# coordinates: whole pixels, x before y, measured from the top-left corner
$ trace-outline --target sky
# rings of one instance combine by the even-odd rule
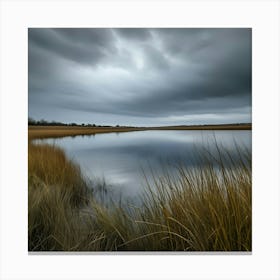
[[[251,29],[245,28],[135,28],[110,29],[103,28],[28,28],[28,93],[29,117],[38,120],[84,123],[90,123],[100,125],[128,125],[139,126],[213,124],[251,122],[252,87],[251,82],[252,49],[251,44]]]

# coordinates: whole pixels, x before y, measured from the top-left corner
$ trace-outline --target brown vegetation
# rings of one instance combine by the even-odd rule
[[[52,138],[69,136],[88,135],[93,135],[99,133],[121,132],[125,132],[141,130],[140,128],[117,127],[94,127],[72,126],[74,127],[68,126],[29,126],[28,129],[28,135],[29,139],[40,138]]]
[[[233,160],[230,156],[227,160],[232,161],[232,167],[226,168],[222,158],[218,159],[216,165],[207,160],[208,156],[204,157],[204,164],[190,170],[183,167],[178,167],[178,177],[174,178],[166,172],[163,178],[154,178],[154,182],[147,182],[147,192],[143,199],[143,204],[141,208],[130,205],[112,203],[109,207],[95,200],[86,181],[77,165],[69,160],[61,149],[51,145],[36,145],[29,141],[29,152],[28,165],[29,169],[28,196],[28,245],[30,251],[114,251],[118,250],[139,251],[251,251],[251,157],[240,151],[240,158]]]
[[[99,133],[122,132],[138,131],[149,130],[251,130],[251,124],[232,124],[228,125],[215,125],[193,126],[173,126],[151,127],[96,127],[74,126],[28,126],[28,133],[29,139],[40,138],[52,138],[69,136],[86,135],[91,135]]]

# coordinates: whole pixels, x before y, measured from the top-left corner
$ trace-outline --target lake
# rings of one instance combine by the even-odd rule
[[[79,164],[84,175],[91,181],[94,187],[96,184],[101,185],[105,182],[108,190],[115,197],[120,195],[125,198],[130,199],[134,199],[142,193],[145,185],[145,176],[151,182],[153,173],[159,176],[164,175],[167,169],[172,173],[176,172],[176,166],[181,165],[188,167],[194,167],[201,162],[201,151],[206,148],[214,154],[217,152],[216,147],[224,147],[230,154],[233,157],[237,156],[236,145],[251,151],[251,130],[227,130],[209,131],[205,130],[197,131],[181,131],[168,130],[164,131],[142,131],[122,133],[111,133],[70,137],[51,139],[35,140],[35,143],[46,143],[53,144],[62,148],[66,153],[68,158]]]

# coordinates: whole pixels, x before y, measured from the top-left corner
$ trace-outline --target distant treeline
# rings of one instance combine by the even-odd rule
[[[97,125],[93,123],[89,123],[85,124],[85,123],[80,124],[74,123],[65,123],[61,122],[53,121],[50,122],[43,119],[37,121],[32,118],[28,118],[28,125],[39,126],[74,126],[93,127],[124,127],[135,128],[135,126],[129,126],[117,125],[113,126],[109,125]],[[187,125],[183,124],[179,125],[167,126],[162,126],[167,128],[170,127],[199,127],[224,126],[250,126],[253,124],[249,123],[232,123],[230,124],[205,124]],[[160,128],[161,126],[157,127],[149,127],[152,128]]]
[[[173,125],[177,127],[177,126],[188,127],[193,127],[202,126],[200,127],[209,126],[243,126],[247,125],[250,126],[253,124],[251,123],[228,123],[230,124],[226,123],[221,123],[223,124],[200,124],[184,125],[186,124],[182,125]]]
[[[28,118],[28,125],[47,126],[76,126],[93,127],[121,127],[118,125],[114,126],[104,125],[99,125],[87,123],[88,124],[82,123],[83,124],[71,123],[65,123],[61,122],[53,121],[50,122],[43,119],[39,120],[40,121],[35,120],[32,118]],[[123,125],[122,127],[124,127]]]

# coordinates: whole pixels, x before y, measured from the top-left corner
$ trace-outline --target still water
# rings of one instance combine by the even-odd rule
[[[236,144],[251,151],[251,131],[205,131],[144,131],[121,133],[112,133],[80,136],[52,139],[36,140],[37,143],[46,143],[53,144],[62,148],[66,153],[68,158],[79,164],[84,175],[91,181],[93,186],[99,183],[105,181],[106,185],[112,193],[118,194],[125,198],[132,199],[138,196],[143,190],[145,183],[145,175],[148,180],[152,180],[152,172],[158,176],[163,175],[167,166],[169,172],[175,172],[177,164],[182,164],[188,167],[195,167],[201,160],[200,156],[203,149],[207,149],[215,153],[217,146],[226,148],[233,157],[237,155]]]

